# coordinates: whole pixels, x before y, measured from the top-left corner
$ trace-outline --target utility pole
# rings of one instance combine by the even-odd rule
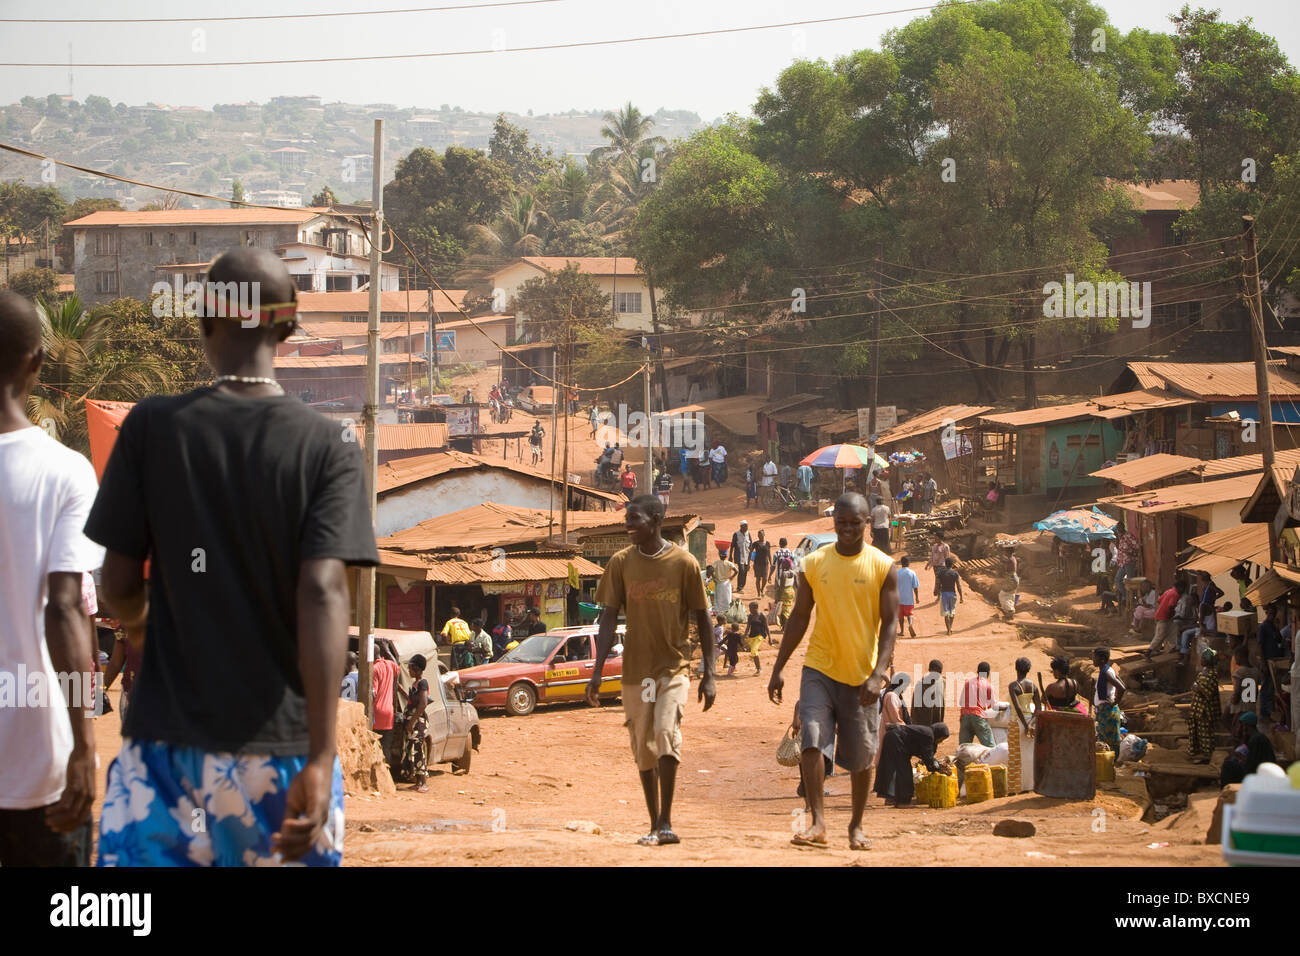
[[[643,370],[643,380],[646,423],[646,460],[644,470],[644,484],[641,494],[653,494],[653,476],[654,430],[651,426],[651,405],[650,401],[651,387],[651,365],[648,353]]]
[[[571,358],[566,364],[563,380],[565,382],[564,411],[562,418],[565,428],[564,434],[562,471],[563,479],[563,496],[561,504],[561,538],[567,542],[567,518],[569,495],[569,434],[571,426],[568,397],[572,363]]]
[[[553,522],[555,479],[555,461],[558,402],[558,381],[559,377],[558,350],[553,348],[551,373],[552,387],[552,414],[551,447],[549,459],[550,473],[548,500],[550,504],[551,520],[551,525],[549,532],[553,535]]]
[[[1271,478],[1275,457],[1270,387],[1269,383],[1262,297],[1256,241],[1254,216],[1242,216],[1244,249],[1243,276],[1250,320],[1257,386],[1258,428],[1261,441],[1262,461],[1265,477]],[[1269,522],[1269,544],[1271,561],[1275,563],[1280,559],[1277,531],[1274,524]]]
[[[363,410],[365,471],[372,534],[377,510],[378,429],[377,412],[379,405],[381,273],[383,210],[382,172],[383,168],[383,120],[375,120],[372,177],[372,217],[370,257],[369,308],[367,332],[366,397]],[[374,567],[358,569],[357,609],[358,617],[358,698],[369,718],[373,718],[372,677],[373,643],[371,639],[375,617],[376,572]]]
[[[879,377],[880,359],[879,350],[880,328],[880,296],[879,259],[882,248],[878,245],[873,282],[873,294],[874,305],[872,323],[872,382],[868,429],[868,436],[877,435],[877,410],[879,394]]]
[[[427,328],[426,353],[426,369],[428,381],[428,393],[430,397],[430,405],[432,405],[431,397],[434,393],[434,383],[433,374],[436,340],[435,314],[433,306],[433,293],[432,284],[427,291]]]

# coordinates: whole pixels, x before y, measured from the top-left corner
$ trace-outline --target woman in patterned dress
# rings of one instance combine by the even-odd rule
[[[404,742],[402,762],[402,774],[414,783],[414,791],[422,793],[427,792],[427,756],[425,748],[425,740],[428,735],[428,725],[426,710],[429,700],[429,683],[422,676],[428,662],[423,655],[415,654],[408,663],[408,671],[412,680],[403,714],[404,730]]]
[[[1220,705],[1219,680],[1216,663],[1216,651],[1206,647],[1201,653],[1202,667],[1194,682],[1189,721],[1189,755],[1194,763],[1208,763],[1213,753],[1216,728],[1221,714]]]
[[[1030,659],[1022,657],[1015,661],[1017,680],[1008,685],[1008,695],[1015,717],[1008,731],[1008,793],[1012,795],[1033,789],[1034,717],[1042,705],[1038,688],[1027,678],[1031,665]]]

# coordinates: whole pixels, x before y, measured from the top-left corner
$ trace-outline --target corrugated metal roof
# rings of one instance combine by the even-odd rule
[[[1188,571],[1206,571],[1213,577],[1225,574],[1240,563],[1237,559],[1227,556],[1201,551],[1197,551],[1191,558],[1179,564],[1179,568]]]
[[[497,582],[502,583],[566,579],[571,562],[579,575],[585,577],[601,576],[603,567],[579,555],[568,557],[539,557],[509,554],[497,555],[481,552],[474,552],[428,558],[380,548],[380,570],[411,570],[422,572],[422,579],[436,584],[451,585]]]
[[[663,521],[662,527],[667,530],[675,531],[679,529],[684,533],[688,533],[700,524],[700,516],[693,514],[667,515]],[[604,535],[624,533],[626,528],[624,519],[621,514],[616,521],[612,521],[607,524],[584,528],[578,536],[580,540]]]
[[[1255,400],[1257,393],[1254,362],[1211,363],[1129,362],[1127,367],[1134,372],[1142,388],[1168,388],[1203,401],[1238,401]],[[1269,362],[1269,384],[1272,400],[1300,399],[1300,375],[1286,368],[1284,360],[1274,360]]]
[[[731,397],[711,399],[666,410],[663,414],[668,415],[686,414],[697,412],[720,423],[727,430],[741,437],[755,436],[757,432],[757,410],[766,400],[766,396],[752,395],[740,395]],[[729,453],[738,450],[729,448]]]
[[[369,291],[347,291],[343,292],[302,292],[298,294],[298,314],[327,313],[349,313],[354,314],[369,313]],[[413,314],[427,315],[428,292],[424,290],[381,290],[381,312],[392,313],[409,311]],[[466,297],[466,290],[433,290],[434,311],[456,313]]]
[[[382,424],[378,425],[379,451],[391,451],[442,448],[448,445],[447,427],[445,423],[409,423],[407,424]],[[358,443],[364,443],[365,430],[363,425],[356,425],[355,430]]]
[[[1269,561],[1268,529],[1265,524],[1251,523],[1234,526],[1194,537],[1188,540],[1188,544],[1202,552],[1233,558],[1237,561],[1249,560],[1253,563],[1267,565]]]
[[[769,416],[795,406],[824,400],[824,396],[814,393],[797,393],[786,397],[774,400],[760,406],[756,410],[756,414],[761,413]]]
[[[1247,499],[1251,496],[1259,482],[1260,474],[1248,474],[1215,481],[1189,483],[1097,499],[1099,504],[1107,504],[1142,513],[1159,513]]]
[[[1199,203],[1199,185],[1195,180],[1175,179],[1138,184],[1122,183],[1122,187],[1129,195],[1140,210],[1144,212],[1159,211],[1176,211],[1194,209]]]
[[[479,469],[501,469],[543,481],[551,481],[550,474],[513,462],[487,458],[450,449],[445,451],[391,460],[379,466],[377,488],[380,495],[416,482],[439,476],[453,471]],[[571,482],[570,486],[586,495],[621,504],[626,499],[621,495],[603,491],[585,484]],[[381,426],[381,440],[384,427],[415,427],[411,426]],[[555,479],[557,485],[562,484],[562,476]],[[444,430],[446,425],[437,425]]]
[[[1291,356],[1296,356],[1300,357],[1300,346],[1272,346],[1267,349],[1270,352]]]
[[[982,416],[982,421],[1014,428],[1030,427],[1091,417],[1106,419],[1122,418],[1137,413],[1194,404],[1193,400],[1169,393],[1159,388],[1145,389],[1093,398],[1077,402],[1013,412]]]
[[[344,354],[321,356],[278,356],[273,359],[273,367],[283,369],[306,368],[365,368],[368,356],[363,352],[354,354]],[[390,353],[379,356],[379,363],[383,365],[406,364],[410,361],[414,364],[422,364],[426,361],[423,356],[417,355],[410,356],[406,353]]]
[[[576,265],[579,272],[586,275],[601,276],[639,277],[640,273],[637,261],[630,257],[599,257],[525,256],[489,274],[494,277],[521,262],[548,272],[561,271],[571,264]]]
[[[123,226],[241,225],[303,223],[317,216],[327,214],[328,210],[320,208],[279,209],[257,208],[221,208],[215,209],[184,209],[141,211],[97,211],[64,224],[68,227],[85,228]]]
[[[1300,575],[1280,566],[1273,566],[1246,589],[1245,596],[1257,605],[1268,605],[1282,597],[1300,585]]]
[[[993,406],[947,405],[919,414],[878,434],[876,445],[877,448],[941,429],[950,419],[955,425],[993,410]]]
[[[1220,477],[1248,472],[1258,472],[1263,470],[1263,459],[1261,453],[1214,460],[1205,462],[1199,473],[1204,477]],[[1285,468],[1288,481],[1297,466],[1300,466],[1300,448],[1275,452],[1274,468]]]
[[[529,509],[489,502],[484,502],[475,506],[432,518],[378,540],[379,546],[401,551],[462,551],[472,548],[487,548],[546,540],[560,533],[560,512]],[[568,526],[571,531],[609,523],[609,514],[604,512],[569,511]]]
[[[1160,453],[1129,461],[1093,472],[1091,476],[1113,481],[1123,486],[1137,488],[1174,475],[1191,471],[1199,465],[1205,464],[1202,460],[1186,456]]]
[[[1098,407],[1086,401],[1011,412],[980,416],[983,422],[1014,428],[1030,427],[1091,417],[1092,412]]]

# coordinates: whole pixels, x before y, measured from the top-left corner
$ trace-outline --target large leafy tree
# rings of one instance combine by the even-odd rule
[[[18,242],[20,252],[37,239],[43,239],[48,228],[51,240],[58,240],[63,222],[67,219],[68,206],[62,195],[53,186],[30,187],[20,181],[10,182],[0,182],[0,240],[14,240]]]
[[[421,261],[428,266],[440,283],[451,281],[467,251],[465,236],[467,226],[490,224],[506,205],[513,189],[506,165],[478,151],[451,145],[442,156],[428,147],[415,149],[399,161],[392,181],[386,185],[384,201],[387,218]],[[405,260],[403,247],[398,245],[393,257]],[[408,266],[416,270],[416,263],[408,262]]]
[[[564,382],[574,382],[575,362],[579,344],[611,337],[615,319],[609,296],[602,292],[595,279],[579,270],[577,264],[571,263],[564,268],[529,280],[520,286],[509,305],[516,315],[523,315],[527,317],[526,329],[535,341],[547,341],[553,343],[559,355],[560,369],[558,377]]]
[[[1145,110],[1166,103],[1171,84],[1170,47],[1147,33],[1117,34],[1098,7],[1080,0],[1004,0],[1000,3],[945,5],[885,37],[881,50],[861,50],[834,62],[796,62],[755,103],[756,122],[719,138],[715,129],[693,137],[638,220],[638,249],[679,298],[707,306],[743,289],[749,329],[767,318],[769,337],[788,337],[793,326],[804,344],[832,346],[822,366],[845,374],[863,370],[871,352],[862,342],[881,285],[883,351],[901,356],[932,348],[956,352],[973,369],[1002,368],[1018,346],[1028,402],[1036,398],[1037,337],[1043,332],[1041,287],[1052,275],[1034,269],[1050,262],[1062,273],[1104,277],[1104,233],[1123,221],[1126,209],[1111,180],[1131,178],[1148,145]],[[943,343],[963,324],[1000,329],[981,359]],[[807,295],[801,311],[778,302],[798,289]],[[968,277],[1011,272],[1017,275],[998,283]],[[990,375],[981,386],[991,394],[999,385]],[[900,272],[883,264],[885,258],[906,264]],[[718,238],[709,255],[700,237]],[[680,190],[687,175],[699,182]]]
[[[1249,20],[1233,23],[1221,21],[1217,12],[1184,8],[1175,18],[1179,84],[1163,115],[1184,131],[1188,163],[1200,189],[1200,204],[1179,219],[1178,227],[1190,240],[1238,235],[1243,214],[1256,216],[1260,265],[1268,296],[1276,305],[1284,293],[1300,293],[1300,257],[1292,228],[1300,201],[1300,76],[1278,47],[1276,40],[1253,29]],[[1192,277],[1197,281],[1222,280],[1236,275],[1240,265],[1230,262]]]
[[[549,150],[543,150],[541,146],[531,143],[527,131],[509,122],[501,112],[496,118],[488,150],[488,157],[505,166],[517,187],[532,188],[546,175],[554,170],[559,164]]]

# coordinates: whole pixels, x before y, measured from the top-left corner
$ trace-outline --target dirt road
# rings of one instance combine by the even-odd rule
[[[684,747],[673,819],[683,844],[659,849],[634,844],[647,827],[646,810],[617,704],[594,709],[579,704],[540,708],[528,718],[485,715],[482,746],[468,775],[436,774],[426,795],[400,791],[396,798],[379,799],[358,792],[347,800],[346,864],[639,865],[732,864],[785,865],[1206,865],[1219,861],[1218,848],[1200,845],[1205,827],[1143,824],[1143,781],[1122,775],[1117,785],[1105,785],[1091,804],[1050,799],[1031,794],[946,810],[888,809],[874,796],[864,824],[875,848],[864,854],[846,849],[850,780],[840,773],[827,780],[831,849],[797,849],[788,843],[801,814],[797,771],[779,766],[773,757],[796,698],[802,649],[786,668],[786,703],[779,707],[767,701],[766,686],[776,647],[762,649],[760,676],[742,659],[735,678],[719,677],[716,705],[705,714],[693,697],[683,721]],[[1047,656],[997,619],[993,607],[974,595],[959,607],[954,635],[944,636],[936,601],[927,595],[917,613],[918,638],[899,641],[895,667],[915,674],[937,656],[949,672],[971,672],[984,659],[1001,675],[1013,674],[1012,661],[1022,654],[1046,671]],[[745,512],[743,490],[733,487],[674,497],[672,511],[697,511],[718,524],[718,537],[728,536]],[[749,514],[750,528],[793,538],[809,530],[829,530],[830,520]],[[993,837],[993,824],[1011,816],[1034,822],[1038,834],[1028,840]],[[957,729],[956,709],[949,710],[950,724]],[[586,832],[585,823],[595,823],[600,833]]]

